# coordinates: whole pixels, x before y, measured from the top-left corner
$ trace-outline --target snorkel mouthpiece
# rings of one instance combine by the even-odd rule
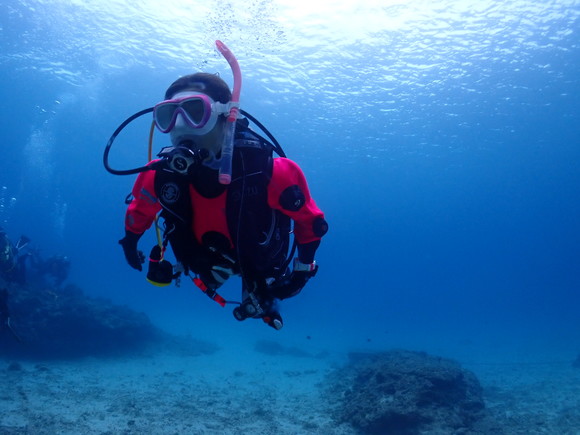
[[[237,60],[233,54],[225,44],[219,40],[215,41],[218,50],[228,62],[231,68],[233,74],[234,82],[232,95],[230,112],[227,119],[227,125],[225,133],[224,142],[221,155],[219,173],[219,182],[225,185],[230,184],[231,180],[232,165],[233,145],[234,141],[236,120],[239,112],[239,101],[242,82],[241,71]]]

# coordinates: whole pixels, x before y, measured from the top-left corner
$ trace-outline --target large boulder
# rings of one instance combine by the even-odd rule
[[[120,356],[170,348],[181,353],[210,353],[216,350],[216,346],[191,339],[186,340],[171,336],[153,325],[144,313],[137,312],[125,306],[118,306],[108,300],[88,297],[77,286],[69,285],[62,289],[52,289],[40,286],[25,286],[11,287],[8,297],[8,306],[10,311],[12,331],[5,327],[0,330],[0,357],[19,357],[39,359],[74,358],[89,356]]]
[[[327,393],[334,407],[336,420],[348,423],[363,433],[377,434],[464,433],[468,433],[484,415],[484,404],[481,387],[477,379],[472,373],[461,368],[459,364],[451,360],[433,356],[424,353],[398,350],[388,352],[369,354],[349,354],[350,361],[346,366],[337,370],[330,375]]]

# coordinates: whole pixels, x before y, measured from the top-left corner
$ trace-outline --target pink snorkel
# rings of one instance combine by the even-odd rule
[[[232,159],[236,120],[239,112],[239,101],[242,81],[241,72],[238,62],[234,55],[222,41],[216,39],[216,47],[222,55],[228,62],[232,70],[234,81],[230,112],[227,121],[227,125],[221,155],[219,173],[219,182],[226,185],[231,183]]]

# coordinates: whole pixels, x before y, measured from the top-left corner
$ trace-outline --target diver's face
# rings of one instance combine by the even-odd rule
[[[185,145],[191,148],[201,149],[205,149],[216,155],[221,151],[221,142],[223,134],[223,121],[219,119],[215,120],[214,123],[206,125],[201,128],[194,128],[186,121],[181,113],[178,113],[176,118],[175,125],[170,132],[170,137],[171,141],[174,146],[181,146]],[[171,99],[177,99],[196,96],[201,92],[191,91],[183,91],[174,95]],[[203,119],[203,112],[194,116],[194,118]],[[200,110],[203,110],[202,106],[200,104]]]

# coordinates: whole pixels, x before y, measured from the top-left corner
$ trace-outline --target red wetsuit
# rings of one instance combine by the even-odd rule
[[[310,263],[314,260],[314,254],[321,238],[326,231],[326,223],[323,212],[318,208],[315,202],[311,197],[304,174],[296,163],[286,158],[274,158],[271,177],[267,187],[267,198],[268,206],[272,209],[277,210],[291,218],[294,222],[294,235],[298,245],[298,254],[301,262]],[[202,195],[190,184],[189,191],[193,211],[192,230],[197,241],[201,244],[204,234],[211,232],[217,232],[223,234],[229,242],[231,249],[235,247],[229,233],[226,210],[226,204],[228,189],[218,196],[209,198]],[[152,224],[156,215],[162,208],[159,200],[155,191],[156,170],[143,172],[139,174],[133,188],[132,193],[134,198],[129,205],[126,213],[125,226],[126,230],[139,235],[146,231]],[[295,204],[288,204],[284,201],[285,193],[290,189],[298,189],[303,195],[303,201]]]

